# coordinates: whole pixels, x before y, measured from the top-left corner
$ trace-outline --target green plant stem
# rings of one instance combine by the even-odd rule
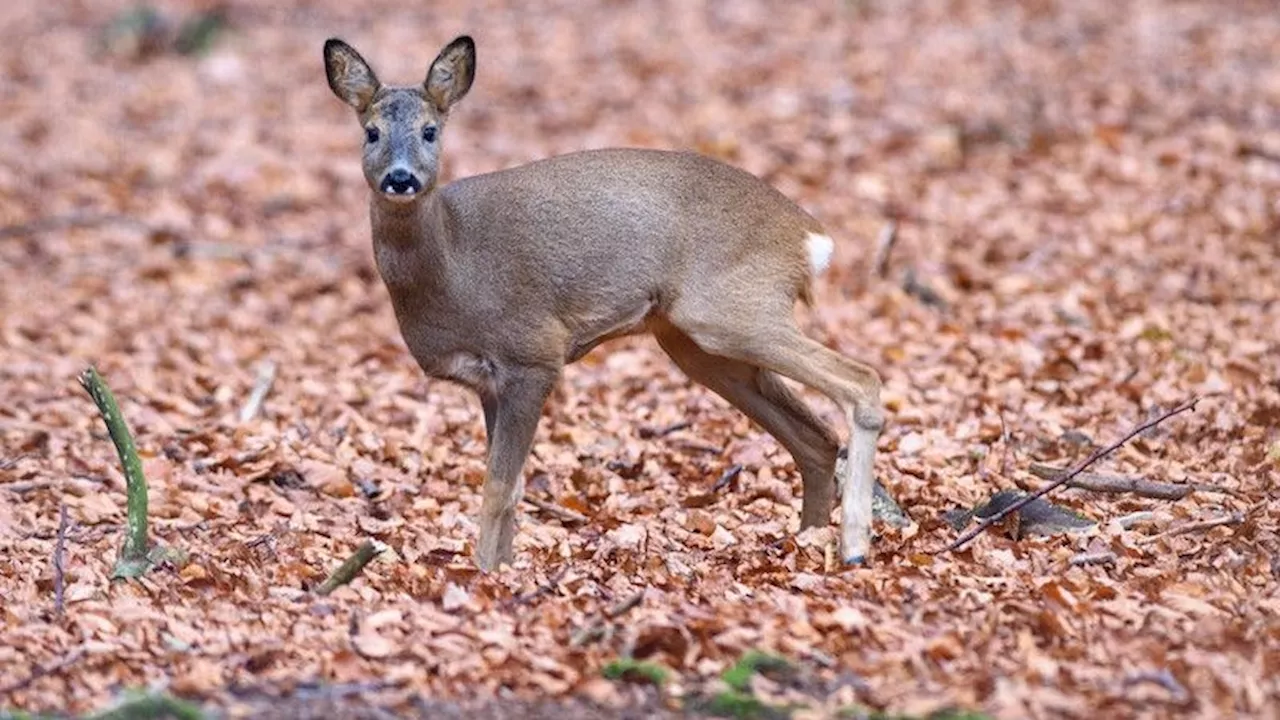
[[[148,514],[148,494],[146,480],[133,438],[111,391],[94,367],[90,366],[79,376],[79,381],[98,407],[121,462],[126,482],[127,504],[127,532],[120,556],[117,571],[124,565],[149,565]]]

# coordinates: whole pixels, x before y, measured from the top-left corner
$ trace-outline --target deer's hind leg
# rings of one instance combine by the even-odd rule
[[[839,442],[829,427],[815,416],[807,405],[788,388],[774,373],[744,362],[710,354],[704,351],[687,335],[673,326],[664,325],[653,332],[659,343],[686,375],[720,395],[775,437],[792,455],[803,480],[801,527],[825,525],[829,520],[834,484],[834,468]]]
[[[880,379],[872,368],[844,356],[805,336],[797,327],[793,313],[794,297],[736,292],[722,283],[708,283],[695,295],[682,297],[670,310],[668,319],[706,353],[736,360],[768,370],[818,390],[837,404],[845,412],[850,430],[848,460],[841,482],[842,554],[845,563],[864,563],[870,546],[875,447],[885,417],[879,401]]]

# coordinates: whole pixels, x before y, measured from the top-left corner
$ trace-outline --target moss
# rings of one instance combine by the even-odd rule
[[[608,679],[650,684],[660,688],[664,685],[668,678],[668,673],[667,669],[658,664],[627,658],[621,658],[611,662],[604,667],[602,671],[603,676]]]

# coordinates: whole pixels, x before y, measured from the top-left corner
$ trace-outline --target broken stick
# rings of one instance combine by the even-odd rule
[[[1005,518],[1035,500],[1064,485],[1083,472],[1094,463],[1118,449],[1134,437],[1148,429],[1158,425],[1173,416],[1194,408],[1200,397],[1193,397],[1172,409],[1135,427],[1114,443],[1096,451],[1069,471],[1033,493],[1028,494],[986,519],[944,548],[941,552],[957,550],[994,525],[998,524]]]
[[[589,522],[589,518],[582,514],[566,507],[542,500],[533,496],[525,496],[522,500],[537,509],[546,513],[564,522],[579,524],[585,524]]]
[[[66,536],[69,523],[68,511],[66,505],[60,504],[59,523],[53,559],[55,603],[54,607],[55,615],[62,617],[64,609],[64,596],[65,576],[64,559]]]
[[[877,239],[876,248],[872,265],[872,278],[885,278],[888,271],[889,259],[897,238],[897,223],[891,219],[882,228]]]
[[[1167,500],[1179,500],[1194,492],[1212,492],[1225,493],[1225,489],[1216,486],[1196,484],[1179,484],[1150,481],[1140,477],[1084,472],[1066,483],[1068,487],[1096,492],[1119,494],[1132,494],[1147,498]],[[1052,481],[1069,471],[1069,468],[1062,468],[1040,463],[1033,463],[1029,468],[1030,473],[1040,478]]]
[[[241,424],[247,423],[258,414],[266,397],[270,390],[276,375],[276,364],[268,359],[260,364],[254,386],[249,397],[241,409],[238,419]]]
[[[385,545],[375,540],[367,540],[345,561],[335,570],[325,580],[315,591],[317,595],[326,596],[338,588],[353,581],[363,568],[377,556],[387,549]]]
[[[1175,527],[1159,534],[1139,539],[1138,543],[1143,545],[1152,543],[1161,539],[1169,538],[1194,532],[1200,532],[1223,526],[1243,524],[1245,518],[1244,514],[1239,512],[1233,512],[1223,516],[1192,522]]]

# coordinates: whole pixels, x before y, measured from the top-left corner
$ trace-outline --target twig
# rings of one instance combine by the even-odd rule
[[[579,647],[604,637],[608,626],[607,622],[621,616],[636,607],[643,601],[646,590],[643,589],[605,610],[600,617],[593,622],[574,633],[570,642],[571,647]]]
[[[872,266],[872,278],[885,278],[887,274],[890,255],[896,242],[898,225],[895,221],[889,220],[882,228],[877,238],[876,249]]]
[[[22,460],[30,456],[29,452],[12,457],[0,460],[0,471],[8,470],[14,467]]]
[[[641,427],[638,432],[639,437],[646,439],[661,438],[672,433],[689,428],[692,422],[686,421],[678,421],[666,426],[657,428],[649,426]]]
[[[716,455],[720,455],[724,452],[723,448],[694,440],[685,439],[681,439],[673,442],[673,444],[680,448],[695,451]]]
[[[909,267],[903,275],[902,288],[904,292],[920,301],[924,305],[942,310],[946,310],[948,306],[947,302],[937,291],[917,277],[914,268]]]
[[[94,367],[90,366],[79,377],[79,381],[98,407],[121,461],[126,481],[127,507],[127,528],[125,540],[113,573],[113,577],[139,577],[151,566],[148,557],[149,547],[147,521],[148,507],[147,486],[141,463],[131,434],[112,393]]]
[[[86,652],[83,645],[74,649],[61,659],[49,665],[36,667],[27,677],[0,688],[0,696],[6,696],[26,688],[41,678],[57,672],[77,662]]]
[[[510,598],[500,605],[501,609],[506,610],[516,606],[525,605],[556,590],[562,580],[569,570],[569,563],[564,563],[547,581],[528,593]]]
[[[60,505],[59,524],[53,558],[55,603],[54,608],[56,616],[62,617],[64,610],[64,598],[65,576],[64,557],[66,538],[69,522],[69,518],[66,504]]]
[[[742,464],[734,464],[728,467],[712,487],[712,493],[717,492],[732,483],[744,469]]]
[[[46,489],[54,486],[53,481],[43,480],[36,480],[34,481],[7,483],[0,486],[0,487],[11,492],[22,494],[36,490]]]
[[[386,550],[386,546],[376,540],[367,540],[345,561],[335,570],[325,580],[315,591],[319,596],[326,596],[341,586],[350,583],[358,575],[361,570],[379,554]]]
[[[562,506],[542,500],[532,496],[525,496],[523,500],[537,509],[546,513],[564,522],[579,524],[585,524],[590,522],[589,518],[578,512]]]
[[[999,512],[989,517],[945,547],[942,551],[953,551],[962,547],[980,534],[1028,504],[1070,481],[1094,463],[1113,452],[1138,434],[1161,423],[1174,415],[1194,408],[1199,398],[1193,397],[1173,409],[1145,422],[1131,430],[1120,439],[1108,446],[1096,451],[1065,474],[1036,491],[1025,495]]]
[[[1115,562],[1117,558],[1114,552],[1107,550],[1097,552],[1081,553],[1072,557],[1068,563],[1072,566],[1079,566],[1101,564],[1110,564]]]
[[[58,215],[39,218],[23,223],[0,227],[0,240],[18,237],[26,237],[46,232],[76,228],[85,228],[113,224],[120,224],[146,230],[151,229],[146,224],[128,216],[114,213],[73,213],[64,215]]]
[[[265,399],[270,390],[276,374],[276,363],[268,360],[259,365],[256,381],[249,397],[243,405],[239,414],[239,422],[243,424],[249,422],[258,414]]]
[[[1200,532],[1223,526],[1238,525],[1244,522],[1245,518],[1241,512],[1233,512],[1229,514],[1214,518],[1192,522],[1177,526],[1159,534],[1139,539],[1137,544],[1149,544],[1164,539],[1195,532]]]
[[[1179,500],[1194,492],[1227,492],[1222,488],[1210,485],[1165,483],[1150,481],[1140,477],[1083,472],[1066,484],[1070,487],[1097,492],[1118,494],[1129,493],[1148,498],[1168,500]],[[1069,469],[1033,462],[1029,468],[1030,473],[1042,479],[1055,480]]]
[[[1156,513],[1149,511],[1139,511],[1116,518],[1111,522],[1123,529],[1130,529],[1138,524],[1152,521],[1156,519]]]
[[[1190,695],[1186,688],[1166,668],[1158,671],[1139,672],[1126,675],[1121,684],[1126,687],[1142,683],[1152,683],[1160,686],[1170,692],[1173,701],[1178,704],[1186,703],[1189,699]]]

